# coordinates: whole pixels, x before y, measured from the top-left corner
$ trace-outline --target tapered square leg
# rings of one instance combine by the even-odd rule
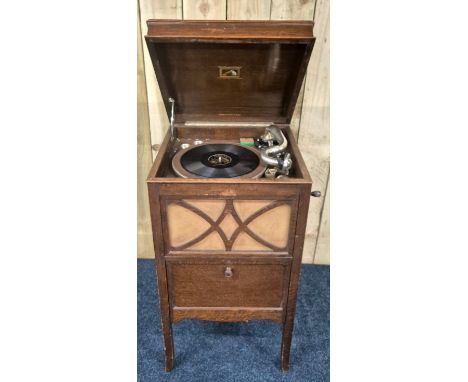
[[[281,364],[281,368],[284,372],[289,370],[289,364],[290,350],[292,338],[293,326],[293,319],[287,319],[283,325],[283,330],[281,348],[280,360]]]
[[[169,306],[167,302],[167,290],[165,286],[160,286],[160,304],[161,324],[164,342],[165,368],[166,371],[171,371],[173,367],[174,349],[172,331],[172,325],[170,315],[170,311]],[[160,278],[158,273],[158,283]]]
[[[284,372],[289,370],[289,365],[290,351],[293,332],[297,295],[299,283],[302,255],[304,240],[298,240],[294,248],[294,255],[291,267],[291,274],[287,301],[283,325],[282,341],[280,358],[281,362],[281,368]],[[305,234],[305,230],[307,223],[307,214],[310,196],[310,187],[302,189],[299,204],[302,205],[298,215],[296,235],[299,237],[304,238]]]
[[[163,324],[163,333],[164,341],[165,363],[165,369],[167,372],[171,371],[173,367],[174,349],[171,323],[170,325],[170,322],[168,327]]]
[[[165,358],[165,371],[171,371],[173,367],[174,349],[172,331],[172,324],[170,314],[170,307],[168,301],[168,294],[165,263],[156,258],[156,268],[159,296],[161,323],[163,338]]]

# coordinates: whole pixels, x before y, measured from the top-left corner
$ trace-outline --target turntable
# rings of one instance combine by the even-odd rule
[[[266,164],[262,162],[260,153],[258,150],[237,144],[230,144],[220,141],[215,143],[211,142],[189,147],[185,150],[181,150],[173,157],[172,166],[176,174],[182,177],[187,178],[258,178],[264,175],[266,168]]]
[[[168,116],[168,132],[160,148],[147,180],[149,194],[164,345],[166,370],[171,370],[173,365],[172,324],[184,319],[223,321],[272,320],[281,325],[282,339],[280,359],[283,371],[288,369],[299,276],[312,181],[291,130],[290,123],[315,39],[312,33],[313,22],[304,21],[203,21],[149,20],[146,40]]]

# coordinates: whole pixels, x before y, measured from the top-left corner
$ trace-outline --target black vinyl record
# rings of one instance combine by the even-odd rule
[[[212,178],[229,178],[241,176],[249,173],[256,169],[260,162],[259,157],[252,151],[241,146],[229,144],[207,144],[194,147],[190,149],[182,156],[180,161],[183,168],[190,173],[203,177]]]

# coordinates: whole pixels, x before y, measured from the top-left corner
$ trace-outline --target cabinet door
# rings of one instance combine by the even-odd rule
[[[288,293],[291,258],[269,258],[245,259],[239,257],[219,258],[175,257],[168,257],[166,262],[169,291],[169,299],[172,319],[176,321],[187,318],[193,318],[209,320],[232,321],[255,319],[269,319],[282,322]]]

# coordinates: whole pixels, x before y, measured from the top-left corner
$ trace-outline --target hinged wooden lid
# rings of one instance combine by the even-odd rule
[[[313,35],[313,22],[305,21],[192,21],[170,20],[147,20],[148,33],[145,37],[168,115],[170,112],[169,98],[175,99],[175,122],[214,121],[260,122],[286,123],[290,122],[305,73],[315,39]]]

